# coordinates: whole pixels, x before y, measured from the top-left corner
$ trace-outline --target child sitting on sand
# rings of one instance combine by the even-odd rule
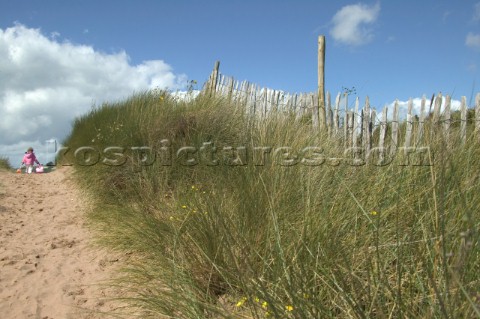
[[[23,163],[21,164],[26,166],[26,173],[30,174],[33,170],[33,167],[34,163],[40,164],[35,155],[32,147],[29,147],[23,158],[22,162]]]

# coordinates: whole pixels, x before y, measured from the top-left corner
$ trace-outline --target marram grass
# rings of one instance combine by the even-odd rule
[[[89,191],[97,205],[89,214],[90,224],[97,232],[100,243],[132,257],[116,281],[129,289],[129,305],[147,318],[480,318],[480,284],[479,223],[480,191],[478,162],[480,147],[471,131],[465,145],[456,142],[446,149],[442,135],[428,133],[423,145],[429,145],[431,165],[404,165],[405,161],[397,160],[385,166],[368,165],[352,166],[330,159],[343,157],[343,141],[316,135],[308,121],[296,122],[294,117],[283,114],[266,118],[251,119],[240,104],[202,96],[190,102],[177,101],[165,92],[145,92],[118,103],[101,105],[75,121],[71,134],[64,144],[72,149],[61,161],[75,165],[78,182]],[[82,167],[73,156],[73,151],[83,146],[101,150],[112,146],[123,148],[124,165],[112,166],[100,163]],[[326,159],[322,165],[291,164],[289,151],[303,151],[307,147],[319,147]],[[157,154],[154,161],[148,149]]]
[[[12,169],[12,168],[9,162],[7,157],[0,156],[0,169],[3,170],[8,170]]]

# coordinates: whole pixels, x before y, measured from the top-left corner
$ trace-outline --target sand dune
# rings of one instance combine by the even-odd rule
[[[7,319],[34,318],[38,319],[91,318],[106,318],[100,313],[116,309],[106,297],[112,292],[99,283],[109,278],[109,275],[119,263],[119,258],[100,250],[91,247],[91,235],[85,227],[85,214],[86,206],[79,191],[70,179],[72,168],[63,167],[50,173],[38,174],[17,174],[0,171],[0,318]]]

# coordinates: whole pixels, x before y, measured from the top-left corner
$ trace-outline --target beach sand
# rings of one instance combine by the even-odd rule
[[[62,167],[49,173],[37,174],[17,174],[0,170],[0,319],[22,319],[26,318],[47,319],[107,318],[100,313],[117,310],[120,306],[114,306],[110,298],[113,291],[100,283],[105,281],[123,259],[92,246],[92,237],[85,224],[86,219],[85,214],[87,207],[84,197],[71,178],[73,170],[71,167]]]

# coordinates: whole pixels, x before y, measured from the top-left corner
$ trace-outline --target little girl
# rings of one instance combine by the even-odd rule
[[[34,163],[40,164],[35,155],[33,152],[33,148],[31,147],[29,147],[23,158],[22,162],[22,166],[24,163],[26,167],[26,173],[30,174],[33,170],[33,167]]]

